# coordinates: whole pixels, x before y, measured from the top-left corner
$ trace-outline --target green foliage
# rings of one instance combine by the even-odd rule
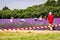
[[[4,6],[2,10],[11,10],[6,6]]]
[[[44,5],[49,6],[60,6],[60,0],[59,0],[56,2],[55,0],[49,1],[51,0],[48,0],[46,4]]]
[[[54,1],[46,1],[48,2],[44,5],[49,6],[55,6],[56,4],[56,2]]]
[[[29,7],[26,9],[22,9],[18,10],[18,9],[11,10],[7,7],[6,6],[2,8],[4,9],[0,10],[0,18],[10,18],[12,16],[15,18],[32,18],[36,17],[43,16],[43,17],[48,15],[49,11],[52,11],[55,16],[56,17],[60,17],[60,1],[58,0],[57,5],[56,2],[53,0],[54,1],[50,1],[48,0],[47,3],[41,5],[37,5],[30,7]]]

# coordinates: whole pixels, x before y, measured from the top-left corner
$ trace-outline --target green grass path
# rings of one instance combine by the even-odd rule
[[[28,31],[30,32],[0,32],[0,40],[60,40],[60,32],[52,32],[48,33],[44,32],[32,32]],[[47,32],[48,32],[48,31],[47,30]]]

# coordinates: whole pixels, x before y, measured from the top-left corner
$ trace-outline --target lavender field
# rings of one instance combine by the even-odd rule
[[[39,19],[35,20],[34,18],[28,18],[26,19],[11,19],[13,20],[9,19],[0,19],[0,29],[3,28],[8,28],[6,27],[11,28],[19,28],[24,27],[22,28],[28,27],[32,27],[43,26],[48,25],[48,20],[45,20],[43,17],[43,19],[40,23]],[[60,24],[60,18],[55,18],[53,24],[53,25],[58,24]],[[60,29],[60,27],[59,27],[55,29]]]

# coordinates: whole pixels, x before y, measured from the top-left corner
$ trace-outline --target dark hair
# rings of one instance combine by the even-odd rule
[[[47,16],[44,16],[45,20],[47,20]]]

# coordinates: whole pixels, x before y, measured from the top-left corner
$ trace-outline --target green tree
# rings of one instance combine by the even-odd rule
[[[2,10],[11,10],[6,6],[4,6]]]

